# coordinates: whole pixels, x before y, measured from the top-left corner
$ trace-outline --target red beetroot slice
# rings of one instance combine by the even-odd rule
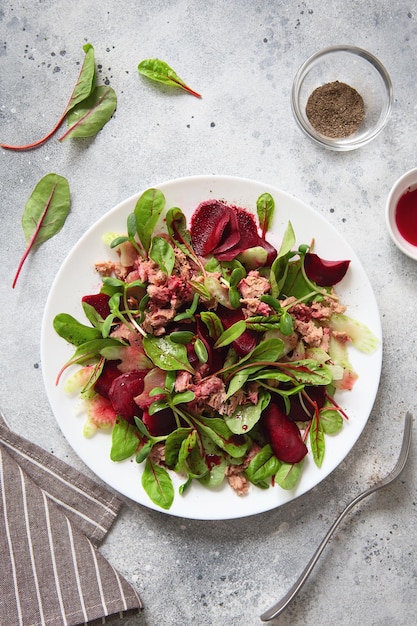
[[[111,297],[103,293],[96,294],[86,295],[82,297],[82,302],[88,304],[93,307],[100,316],[104,319],[110,314],[110,309],[108,303],[110,298]]]
[[[205,256],[211,253],[216,246],[220,245],[224,232],[226,228],[234,217],[233,213],[230,207],[217,200],[211,200],[200,203],[192,217],[190,231],[193,247],[195,251],[198,255]],[[236,229],[230,228],[230,232],[227,233],[229,237],[233,237],[238,241],[239,234]]]
[[[240,237],[236,244],[223,252],[219,251],[215,248],[213,251],[214,256],[221,261],[229,261],[234,259],[239,254],[250,248],[258,245],[259,240],[259,236],[255,220],[252,214],[241,208],[233,207],[237,218],[239,233]]]
[[[255,348],[257,344],[257,335],[255,331],[249,330],[247,329],[235,340],[232,343],[233,348],[239,356],[245,356]],[[243,312],[239,309],[229,309],[218,306],[217,313],[225,329],[229,328],[238,321],[244,319]]]
[[[121,371],[118,369],[117,365],[120,361],[113,361],[106,361],[101,372],[99,377],[94,385],[94,390],[99,394],[104,397],[108,399],[109,397],[109,391],[111,386],[114,379],[121,375]]]
[[[304,458],[308,451],[306,446],[301,437],[300,431],[297,425],[289,419],[283,411],[275,403],[270,403],[263,413],[262,422],[268,435],[270,443],[275,455],[283,462],[288,463],[298,463]]]
[[[144,386],[144,377],[147,372],[137,371],[132,371],[121,375],[114,379],[109,391],[109,398],[116,413],[128,421],[134,423],[133,416],[141,417],[141,410],[134,400],[135,397],[142,393]]]
[[[322,408],[324,404],[326,396],[326,390],[325,386],[306,386],[303,391],[310,397],[311,402],[303,396],[302,399],[304,406],[301,404],[299,395],[291,396],[290,399],[291,404],[288,416],[290,420],[303,422],[304,421],[308,421],[313,417],[316,405],[318,409]]]
[[[332,261],[323,259],[314,253],[305,253],[304,266],[307,277],[321,287],[334,285],[342,280],[346,273],[350,264],[350,260]]]
[[[143,411],[142,420],[149,432],[153,436],[162,436],[167,435],[174,431],[177,427],[175,419],[172,410],[169,408],[158,411],[151,415],[146,411]]]

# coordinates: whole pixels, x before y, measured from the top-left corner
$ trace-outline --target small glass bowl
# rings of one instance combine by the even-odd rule
[[[347,45],[341,45],[327,48],[315,54],[305,61],[298,71],[293,82],[291,103],[294,116],[299,126],[309,137],[322,146],[335,151],[347,151],[364,146],[379,134],[387,122],[392,106],[393,94],[391,80],[385,68],[375,56],[360,48]],[[311,124],[306,115],[306,106],[309,96],[318,86],[335,81],[345,83],[356,90],[363,98],[365,109],[365,117],[358,129],[351,135],[340,138],[334,138],[328,137],[317,131]]]
[[[413,191],[417,189],[417,168],[414,168],[402,175],[393,186],[387,198],[385,214],[386,218],[386,222],[389,234],[392,240],[403,253],[412,259],[417,260],[417,247],[404,238],[398,228],[396,220],[396,212],[398,203],[401,197],[409,191]]]

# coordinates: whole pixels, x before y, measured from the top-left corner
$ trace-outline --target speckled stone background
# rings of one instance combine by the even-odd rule
[[[18,153],[0,150],[0,261],[2,285],[0,315],[0,404],[12,427],[85,472],[89,472],[63,438],[49,406],[43,386],[39,342],[43,308],[55,274],[72,247],[87,228],[115,204],[150,185],[181,176],[216,173],[247,177],[274,185],[306,202],[335,226],[355,250],[366,269],[379,303],[384,337],[384,357],[379,395],[362,437],[340,467],[315,489],[289,504],[268,513],[236,521],[204,522],[177,519],[128,501],[101,551],[138,590],[146,607],[140,616],[121,621],[126,626],[250,626],[260,623],[259,615],[287,590],[341,509],[350,499],[393,466],[399,449],[404,415],[409,408],[417,415],[416,376],[416,263],[402,254],[391,242],[385,229],[384,206],[390,187],[399,176],[417,164],[417,84],[415,78],[417,54],[417,3],[405,0],[285,2],[278,0],[216,2],[212,0],[40,0],[29,2],[1,0],[0,7],[0,141],[23,144],[44,134],[61,115],[75,82],[86,41],[94,44],[99,83],[112,85],[118,96],[117,114],[95,138],[60,143],[54,138],[35,151]],[[416,446],[414,442],[408,467],[398,483],[364,501],[339,529],[298,598],[275,623],[280,625],[411,626],[416,623]],[[306,139],[295,125],[289,105],[293,76],[305,58],[323,47],[340,43],[362,46],[380,58],[392,77],[395,100],[389,124],[381,135],[362,150],[341,154],[325,151]],[[63,230],[28,259],[15,290],[10,286],[24,246],[20,220],[26,201],[39,178],[53,170],[70,180],[73,207]],[[203,96],[202,100],[145,81],[137,74],[137,62],[150,56],[164,59]]]

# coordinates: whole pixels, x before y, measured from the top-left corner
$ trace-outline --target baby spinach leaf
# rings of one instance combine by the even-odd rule
[[[27,248],[19,264],[12,286],[14,288],[23,265],[31,249],[40,245],[52,237],[60,231],[63,226],[70,209],[70,195],[69,184],[65,178],[54,173],[50,173],[45,176],[38,182],[33,191],[26,204],[22,218],[22,226],[27,244]]]
[[[175,343],[167,336],[157,337],[148,335],[143,338],[143,347],[147,355],[153,362],[156,366],[163,370],[184,370],[193,373],[194,371],[187,358],[187,350],[184,345]]]
[[[271,288],[271,293],[274,298],[278,298],[281,292],[285,292],[283,288],[287,275],[289,267],[289,261],[293,254],[292,250],[296,241],[295,234],[291,222],[288,222],[277,256],[273,262],[271,268],[270,276]]]
[[[172,247],[164,237],[156,236],[153,237],[149,251],[149,257],[160,267],[161,271],[169,277],[172,273],[175,262],[175,255]]]
[[[111,461],[121,461],[131,457],[136,451],[139,445],[139,441],[136,428],[124,419],[122,418],[118,418],[115,423],[112,430],[112,444],[110,454]]]
[[[220,348],[229,345],[244,333],[246,329],[246,324],[244,320],[239,320],[223,332],[216,342],[214,348]]]
[[[165,198],[162,192],[158,189],[150,188],[141,195],[136,204],[134,211],[136,217],[137,233],[145,251],[148,252],[150,247],[153,231],[165,206]]]
[[[246,476],[252,483],[265,488],[269,486],[268,480],[277,473],[281,465],[281,463],[274,454],[271,445],[267,444],[262,448],[250,462],[246,470]]]
[[[181,88],[193,95],[199,98],[202,98],[200,94],[190,88],[176,73],[166,62],[158,59],[147,59],[139,62],[138,69],[139,73],[153,80],[164,84]]]
[[[170,508],[174,499],[174,489],[171,478],[166,470],[160,466],[154,463],[147,457],[142,477],[142,485],[150,500],[155,504],[166,510]]]
[[[93,91],[89,97],[75,105],[67,115],[68,129],[59,139],[60,142],[68,138],[90,137],[96,135],[110,119],[116,109],[117,103],[117,99],[115,91],[110,86],[98,86]]]
[[[197,357],[201,364],[202,363],[207,363],[209,356],[207,349],[203,341],[199,338],[197,338],[194,343],[194,350]]]

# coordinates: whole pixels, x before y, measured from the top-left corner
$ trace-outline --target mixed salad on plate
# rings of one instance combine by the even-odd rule
[[[101,291],[83,296],[82,305],[88,325],[63,312],[54,317],[54,330],[76,349],[58,375],[57,384],[67,367],[78,366],[64,385],[69,393],[79,393],[88,416],[83,433],[91,437],[98,428],[111,430],[110,458],[116,462],[132,458],[143,465],[142,486],[153,503],[169,510],[175,497],[173,472],[182,478],[179,492],[183,495],[194,480],[212,489],[227,481],[238,495],[248,494],[251,485],[264,489],[276,484],[287,490],[295,487],[308,454],[320,468],[329,436],[339,433],[347,416],[335,399],[336,390],[351,390],[357,377],[349,360],[348,345],[369,353],[377,348],[378,340],[365,325],[347,316],[334,288],[349,270],[349,260],[326,261],[314,252],[314,241],[298,245],[290,221],[282,235],[278,249],[267,240],[275,208],[274,198],[266,192],[259,197],[253,212],[220,200],[206,200],[197,206],[189,223],[180,207],[166,208],[165,196],[159,189],[149,189],[141,195],[127,221],[126,234],[106,233],[108,245],[117,252],[116,260],[97,261],[96,269],[101,278]]]

